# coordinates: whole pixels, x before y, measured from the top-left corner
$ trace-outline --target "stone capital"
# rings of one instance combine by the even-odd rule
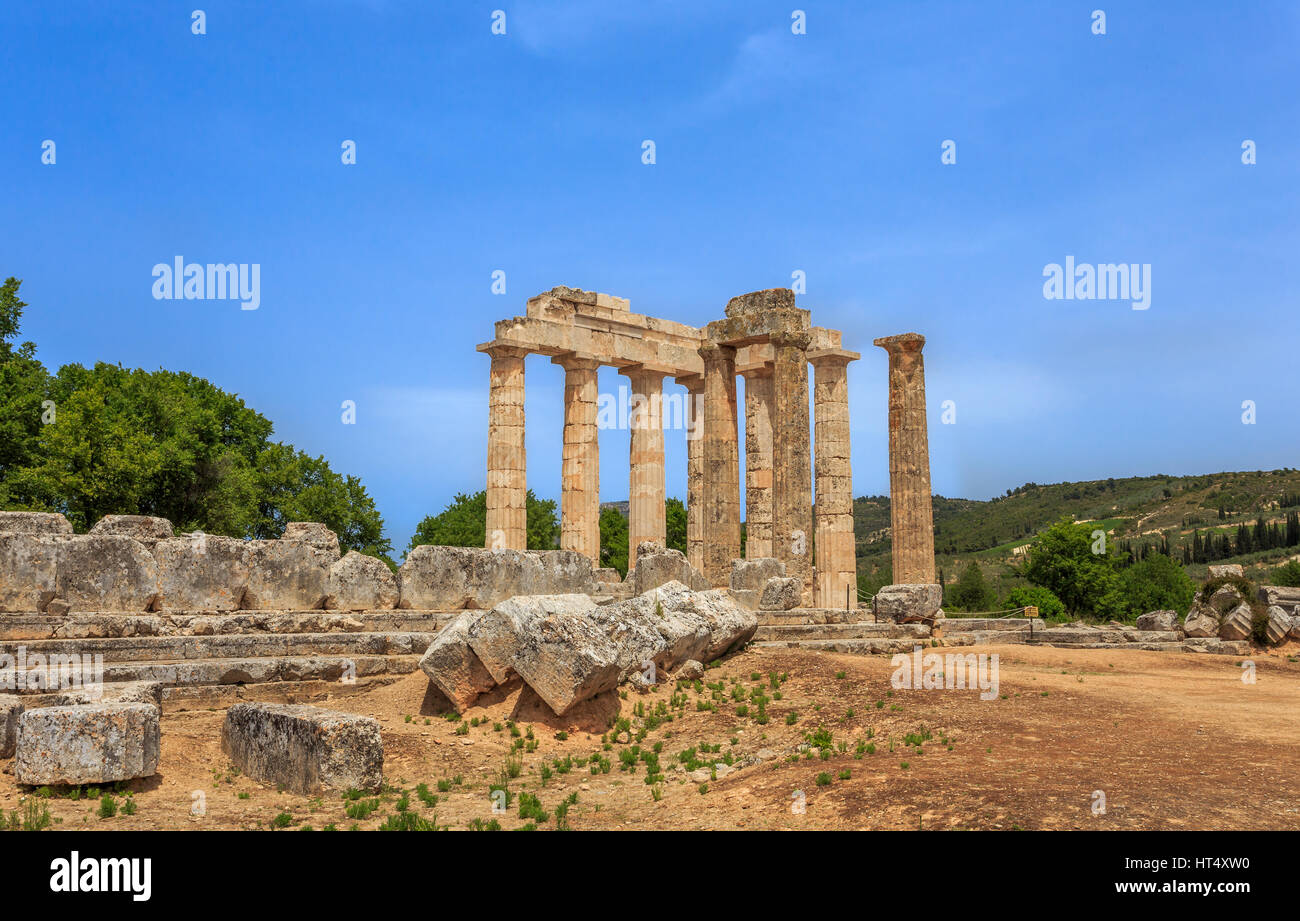
[[[602,363],[594,357],[582,353],[572,352],[551,357],[551,362],[563,368],[567,371],[594,371],[599,369]]]
[[[892,336],[878,338],[873,341],[873,345],[886,349],[889,353],[920,352],[925,344],[925,337],[919,333],[911,332]]]
[[[494,359],[526,358],[532,352],[527,348],[519,346],[494,342],[490,342],[479,345],[477,350],[485,353]]]
[[[815,369],[823,367],[842,367],[853,361],[861,359],[860,353],[839,349],[823,349],[821,350],[810,350],[807,355],[809,361]]]

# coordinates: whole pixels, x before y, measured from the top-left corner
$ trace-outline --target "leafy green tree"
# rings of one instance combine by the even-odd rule
[[[1181,616],[1187,615],[1197,587],[1179,563],[1164,554],[1151,553],[1143,560],[1123,570],[1120,577],[1119,598],[1130,620],[1150,611],[1175,609]]]
[[[1041,533],[1031,544],[1023,573],[1031,582],[1049,589],[1062,601],[1068,614],[1077,617],[1100,619],[1123,614],[1119,596],[1119,576],[1111,542],[1107,540],[1100,544],[1091,536],[1095,526],[1088,524],[1077,524],[1068,518],[1062,518]],[[1103,552],[1093,553],[1094,546],[1100,546]]]
[[[616,569],[623,578],[627,576],[629,556],[629,533],[628,520],[616,509],[606,508],[601,511],[599,521],[600,538],[601,546],[600,551],[601,567]]]
[[[1038,608],[1040,617],[1047,619],[1059,617],[1065,613],[1065,606],[1057,596],[1048,589],[1040,586],[1020,586],[1011,590],[1000,606],[1003,610],[1033,606]]]
[[[1278,586],[1295,587],[1300,587],[1300,561],[1292,559],[1285,564],[1273,570],[1271,577],[1271,584]]]
[[[688,517],[685,505],[679,498],[667,498],[665,505],[666,527],[666,547],[686,553],[687,549],[687,527]]]
[[[165,517],[180,529],[247,538],[277,538],[289,520],[322,521],[338,533],[342,548],[386,558],[391,551],[378,511],[358,478],[333,473],[327,462],[270,440],[273,424],[234,396],[203,379],[181,372],[132,370],[101,362],[90,368],[70,363],[51,377],[34,357],[35,347],[29,342],[15,349],[10,341],[17,333],[23,307],[15,278],[0,286],[0,506],[61,512],[82,532],[106,514],[141,514]]]
[[[451,546],[486,547],[486,489],[472,494],[458,493],[442,512],[425,518],[419,523],[408,545],[408,550],[423,544]],[[555,500],[539,500],[529,489],[526,494],[526,515],[527,543],[529,549],[554,549],[558,542],[559,530]]]
[[[965,568],[955,584],[945,592],[946,602],[956,610],[971,612],[992,610],[996,604],[996,596],[985,579],[982,569],[976,561],[972,560]]]

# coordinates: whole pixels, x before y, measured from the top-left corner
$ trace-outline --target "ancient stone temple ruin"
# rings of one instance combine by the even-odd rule
[[[559,286],[528,300],[526,315],[497,322],[493,339],[477,347],[491,357],[487,470],[487,547],[525,549],[525,481],[524,358],[543,354],[565,370],[565,407],[561,501],[561,547],[599,560],[598,367],[609,366],[628,377],[639,410],[629,421],[629,547],[665,539],[664,390],[666,378],[685,389],[687,454],[688,561],[715,586],[727,586],[734,560],[742,556],[737,375],[744,377],[746,559],[777,558],[803,586],[802,604],[822,607],[857,606],[847,368],[860,354],[843,348],[841,332],[811,325],[810,311],[797,308],[790,289],[770,289],[732,298],[721,319],[698,328],[631,312],[626,299]],[[895,552],[897,581],[933,582],[934,572],[920,335],[912,334],[877,341],[890,351],[890,443]],[[809,436],[809,364],[813,369],[813,445]]]

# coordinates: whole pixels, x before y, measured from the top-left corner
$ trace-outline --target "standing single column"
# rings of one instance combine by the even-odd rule
[[[693,568],[702,573],[704,568],[704,415],[703,406],[704,380],[699,374],[677,378],[677,382],[687,389],[686,432],[687,450],[687,561]]]
[[[599,567],[599,460],[597,414],[599,361],[568,355],[552,358],[553,362],[563,367],[565,372],[560,545],[561,549],[577,551],[588,557]]]
[[[629,459],[629,568],[634,568],[637,548],[642,541],[654,541],[666,546],[664,445],[662,383],[666,373],[635,366],[619,371],[630,379],[632,389],[629,417],[630,438]]]
[[[771,366],[763,366],[744,371],[742,375],[745,379],[745,417],[746,451],[745,487],[746,501],[746,533],[745,554],[746,560],[773,556],[773,497],[773,444],[772,413],[773,380]]]
[[[729,585],[731,561],[740,557],[740,512],[737,403],[735,380],[735,348],[707,341],[698,350],[704,362],[704,396],[705,426],[703,452],[704,477],[703,500],[703,575],[715,586],[721,587]]]
[[[489,404],[489,425],[487,459],[486,518],[486,547],[490,549],[527,549],[526,524],[525,386],[525,349],[505,346],[497,346],[485,349],[491,358]]]
[[[891,493],[891,531],[894,583],[899,584],[931,584],[935,582],[934,540],[922,350],[926,339],[917,332],[875,339],[874,344],[886,349],[889,357],[889,458]]]
[[[806,350],[811,336],[806,329],[772,338],[773,352],[773,555],[785,563],[787,577],[798,577],[804,585],[804,604],[810,602],[812,595],[811,545],[812,541],[812,479],[809,410],[808,368]]]
[[[816,502],[814,508],[816,563],[818,581],[816,605],[823,608],[856,607],[857,596],[856,553],[854,536],[850,436],[850,417],[848,403],[847,364],[857,356],[841,352],[810,357],[815,370],[814,397]]]

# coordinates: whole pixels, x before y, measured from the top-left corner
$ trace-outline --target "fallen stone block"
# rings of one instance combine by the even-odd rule
[[[0,612],[31,612],[44,611],[55,595],[59,547],[65,538],[15,533],[0,533]]]
[[[281,538],[285,541],[296,541],[306,543],[330,555],[333,560],[338,560],[341,554],[339,541],[336,533],[322,523],[306,522],[289,522]]]
[[[158,568],[153,555],[145,546],[131,537],[111,535],[83,535],[62,539],[58,545],[55,594],[75,612],[142,612],[150,610],[157,596],[158,584]]]
[[[1270,645],[1278,645],[1285,641],[1288,635],[1293,629],[1293,618],[1279,606],[1270,606],[1267,613],[1268,619],[1266,630],[1267,639]]]
[[[684,554],[677,550],[665,549],[660,543],[645,540],[639,544],[636,551],[635,568],[629,574],[633,580],[635,594],[639,595],[672,581],[681,582],[692,590],[701,591],[712,587],[708,580],[690,565]]]
[[[1246,640],[1251,637],[1252,629],[1253,612],[1249,604],[1243,601],[1226,615],[1222,619],[1219,626],[1219,638],[1226,640]]]
[[[196,532],[188,535],[159,542],[153,550],[158,566],[158,595],[155,605],[159,610],[182,611],[226,612],[238,609],[249,582],[249,572],[245,541],[234,538],[211,536]]]
[[[1142,614],[1137,619],[1136,624],[1138,631],[1155,631],[1174,632],[1182,629],[1178,613],[1172,610],[1160,610]]]
[[[18,732],[19,719],[24,711],[24,703],[18,695],[10,694],[0,694],[0,758],[9,758],[14,756]]]
[[[41,697],[42,706],[79,706],[112,703],[141,703],[161,707],[163,698],[162,682],[150,680],[137,680],[133,681],[107,682],[97,685],[53,691]]]
[[[1234,585],[1224,585],[1215,591],[1209,599],[1210,606],[1222,616],[1230,612],[1246,600]]]
[[[519,637],[519,644],[511,660],[512,668],[537,695],[558,715],[562,715],[575,704],[617,687],[620,680],[619,648],[591,618],[560,612],[543,617],[533,623],[529,631]]]
[[[57,513],[26,512],[20,511],[0,511],[0,535],[8,535],[12,534],[38,536],[71,536],[74,530],[67,518]]]
[[[568,594],[564,595],[540,595],[512,597],[501,602],[472,622],[467,629],[468,644],[497,684],[503,684],[514,676],[513,659],[524,637],[534,629],[537,622],[546,616],[568,614],[586,614],[596,609],[597,605],[586,594]]]
[[[174,528],[169,520],[158,517],[129,515],[107,515],[99,520],[90,530],[90,535],[119,536],[129,537],[138,541],[152,552],[158,541],[171,539],[174,535]]]
[[[771,579],[786,577],[785,564],[776,558],[756,558],[754,559],[733,560],[729,583],[731,589],[739,591],[753,591],[761,593]]]
[[[327,790],[377,790],[383,783],[383,746],[378,722],[372,718],[304,705],[253,704],[239,703],[228,708],[221,735],[222,751],[249,777],[304,795]]]
[[[1220,617],[1216,611],[1207,604],[1200,602],[1194,602],[1184,623],[1184,632],[1187,637],[1200,638],[1217,637],[1219,632]]]
[[[20,783],[33,785],[106,783],[153,775],[157,771],[160,747],[159,708],[151,704],[135,703],[107,703],[84,706],[61,706],[28,710],[20,716],[14,766],[15,779]]]
[[[1244,577],[1244,572],[1243,567],[1239,564],[1212,564],[1208,566],[1209,578],[1213,579],[1218,578],[1235,576],[1240,577]]]
[[[889,618],[900,623],[907,623],[935,617],[941,606],[943,593],[942,585],[934,584],[897,584],[883,587],[875,594],[873,602],[876,619]]]
[[[587,592],[592,586],[591,560],[583,554],[572,551],[526,551],[420,545],[409,552],[398,574],[401,608],[439,611],[486,610],[516,595],[554,595]]]
[[[328,609],[341,610],[371,610],[392,609],[397,606],[399,599],[397,576],[382,560],[350,550],[346,556],[331,565],[325,605]]]
[[[497,683],[470,646],[468,640],[469,626],[483,614],[465,613],[456,618],[438,634],[420,660],[419,667],[460,713],[480,695],[494,688]]]
[[[792,577],[771,578],[764,587],[758,605],[759,609],[764,611],[791,610],[798,607],[802,599],[802,584],[800,579]]]
[[[329,590],[331,565],[335,562],[330,553],[306,541],[269,540],[248,542],[246,547],[248,580],[240,607],[247,610],[309,610],[323,607]]]

